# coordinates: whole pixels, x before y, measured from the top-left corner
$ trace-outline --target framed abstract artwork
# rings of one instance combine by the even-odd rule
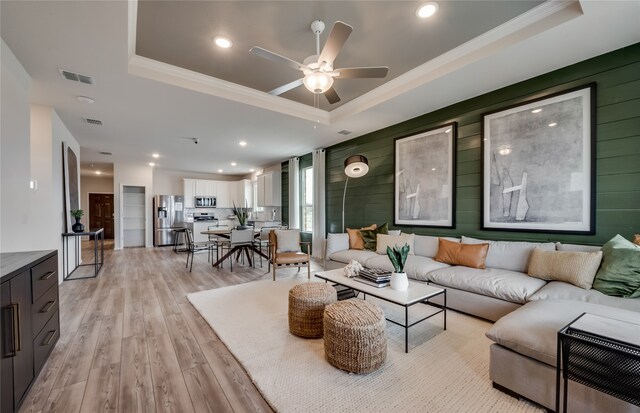
[[[394,162],[394,224],[398,225],[455,228],[455,184],[456,144],[457,123],[450,123],[412,135],[395,139]]]
[[[482,138],[482,228],[492,230],[524,231],[585,234],[593,234],[595,230],[595,83],[549,95],[497,111],[483,114]]]

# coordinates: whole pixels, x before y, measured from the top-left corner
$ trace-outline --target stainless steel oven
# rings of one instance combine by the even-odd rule
[[[196,195],[194,204],[196,208],[215,208],[216,206],[216,197],[210,196],[197,196]]]

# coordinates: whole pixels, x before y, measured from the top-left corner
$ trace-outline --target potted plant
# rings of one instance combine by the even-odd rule
[[[72,231],[77,233],[84,232],[84,226],[80,221],[80,220],[84,214],[84,212],[81,208],[76,210],[70,210],[70,212],[71,216],[75,218],[76,222],[72,226]]]
[[[245,203],[245,207],[236,207],[235,203],[233,203],[233,209],[232,209],[234,214],[238,220],[239,225],[235,228],[238,229],[248,229],[251,227],[247,225],[246,225],[248,214],[248,208]]]
[[[408,279],[404,269],[410,248],[408,244],[401,247],[395,246],[393,248],[387,247],[387,254],[394,268],[394,272],[392,274],[390,284],[392,289],[400,291],[405,291],[408,287]]]

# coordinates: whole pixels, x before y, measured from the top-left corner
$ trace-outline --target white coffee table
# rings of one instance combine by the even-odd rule
[[[316,273],[315,276],[326,281],[350,288],[356,291],[363,293],[365,300],[367,295],[401,306],[405,308],[405,319],[404,324],[385,318],[390,322],[405,328],[405,353],[408,353],[408,334],[409,328],[438,314],[443,313],[444,319],[443,326],[446,331],[446,290],[410,280],[409,287],[406,291],[397,291],[387,287],[379,288],[362,283],[351,278],[345,277],[342,269],[333,270]],[[409,307],[421,303],[435,307],[440,310],[409,324]],[[443,294],[444,301],[443,305],[437,304],[429,301],[430,299]]]

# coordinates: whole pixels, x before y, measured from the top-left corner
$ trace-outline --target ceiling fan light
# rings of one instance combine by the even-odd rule
[[[437,3],[433,2],[423,3],[417,10],[416,13],[417,17],[422,18],[427,18],[432,16],[438,11],[439,7]]]
[[[304,77],[303,82],[306,88],[310,91],[314,93],[319,94],[324,93],[332,87],[334,81],[332,76],[330,74],[322,72],[315,72],[308,74]]]

